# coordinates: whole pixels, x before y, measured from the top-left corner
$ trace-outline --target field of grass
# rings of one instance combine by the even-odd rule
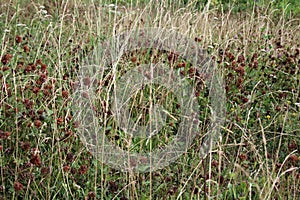
[[[184,199],[300,199],[300,54],[300,12],[296,1],[289,5],[286,1],[254,1],[250,3],[235,4],[230,1],[194,1],[149,0],[127,1],[64,0],[58,1],[20,1],[0,0],[0,145],[0,199]],[[97,141],[94,137],[83,139],[80,131],[84,122],[73,105],[77,99],[88,99],[90,94],[83,92],[76,96],[79,85],[96,85],[97,96],[93,98],[94,117],[101,126],[100,136],[105,135],[112,143],[127,152],[149,153],[156,149],[162,149],[169,144],[177,133],[185,105],[180,105],[180,101],[173,92],[157,84],[146,85],[130,99],[131,119],[141,126],[152,123],[153,115],[149,113],[155,103],[167,110],[166,122],[158,133],[151,137],[135,138],[120,128],[114,117],[111,96],[117,82],[126,72],[140,65],[159,62],[163,63],[196,86],[195,98],[199,104],[199,123],[196,135],[186,151],[167,166],[154,171],[125,170],[117,169],[107,162],[103,162],[88,148],[87,143]],[[203,144],[206,140],[211,120],[209,90],[204,77],[198,83],[194,66],[182,57],[176,57],[173,52],[143,49],[125,53],[118,60],[117,64],[108,63],[94,69],[105,69],[95,76],[81,78],[82,68],[88,63],[97,60],[100,44],[125,31],[139,30],[146,28],[157,28],[177,32],[194,41],[212,60],[223,78],[226,95],[226,115],[223,126],[207,152],[203,151]],[[130,165],[135,166],[137,161],[130,160]]]

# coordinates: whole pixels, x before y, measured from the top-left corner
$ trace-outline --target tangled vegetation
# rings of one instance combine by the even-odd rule
[[[291,1],[291,5],[283,1],[254,1],[237,4],[231,1],[178,1],[177,3],[169,1],[67,1],[7,1],[0,1],[0,42],[1,46],[0,81],[0,199],[201,199],[300,199],[300,156],[299,152],[300,138],[300,34],[299,12],[298,1]],[[147,27],[154,27],[175,30],[195,40],[208,54],[222,73],[225,82],[226,98],[226,121],[215,147],[205,157],[201,157],[200,147],[209,122],[208,118],[207,97],[201,90],[196,95],[203,103],[204,107],[200,112],[202,122],[199,134],[194,140],[188,151],[168,166],[160,170],[144,173],[119,171],[99,161],[84,145],[77,133],[80,123],[72,113],[72,98],[78,83],[77,73],[81,66],[83,59],[92,54],[95,47],[101,42],[126,30],[134,30]],[[181,75],[188,76],[194,73],[193,67],[180,59],[174,60],[173,55],[167,52],[146,53],[137,51],[129,53],[122,58],[122,64],[119,71],[148,62],[163,61],[180,70]],[[162,132],[153,139],[155,148],[167,143],[176,132],[176,119],[180,105],[174,103],[174,97],[163,88],[156,86],[153,93],[157,96],[168,95],[162,103],[174,116],[174,120],[169,120]],[[109,116],[109,101],[105,97],[105,88],[113,83],[112,75],[108,71],[99,81],[102,97],[97,105],[98,117]],[[149,120],[149,86],[136,95],[140,103],[130,103],[136,115],[142,110],[142,124]],[[129,138],[119,129],[112,119],[108,117],[106,134],[112,142],[123,148],[127,147]],[[130,151],[149,150],[146,143],[140,140],[132,140]],[[92,84],[87,77],[83,84]]]

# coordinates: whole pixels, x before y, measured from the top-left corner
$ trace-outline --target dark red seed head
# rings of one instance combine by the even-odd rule
[[[238,62],[241,63],[245,61],[245,59],[243,55],[239,55],[238,58]]]
[[[240,154],[239,157],[241,161],[245,161],[247,159],[247,155],[245,154]]]
[[[212,166],[217,167],[218,167],[219,164],[218,161],[214,160],[212,162]]]
[[[65,172],[71,171],[70,170],[70,166],[68,165],[67,165],[63,166],[64,173]]]
[[[83,165],[79,167],[81,168],[78,169],[78,173],[82,175],[87,173],[87,166]]]
[[[35,120],[34,123],[34,125],[38,128],[40,128],[42,124],[43,123],[39,120]]]
[[[32,154],[31,157],[30,161],[32,164],[37,166],[40,167],[42,163],[41,158],[39,154]]]
[[[68,153],[67,154],[66,158],[67,162],[69,162],[70,163],[74,161],[74,154],[70,152]]]
[[[29,47],[26,45],[24,45],[23,48],[24,52],[29,53],[30,51]]]
[[[6,65],[6,63],[7,65],[12,57],[12,55],[10,54],[5,54],[2,58],[1,60],[2,64]]]
[[[2,69],[3,72],[9,70],[9,67],[7,66],[3,66]]]
[[[62,125],[64,121],[63,118],[62,119],[61,117],[57,119],[57,123],[58,125]]]
[[[42,65],[42,61],[43,60],[39,59],[35,62],[39,65]]]
[[[43,167],[41,170],[41,174],[44,175],[46,175],[50,173],[50,168],[48,167]]]
[[[297,148],[297,144],[295,140],[294,140],[288,145],[288,149],[291,151],[298,149]]]
[[[66,98],[64,99],[68,98],[69,94],[67,90],[63,90],[62,93],[63,98]]]
[[[31,146],[30,142],[26,141],[27,142],[21,142],[21,147],[23,151],[28,151],[31,147]]]
[[[41,68],[42,72],[45,72],[47,68],[47,65],[45,64],[41,64]]]
[[[36,87],[34,87],[33,90],[32,90],[34,94],[37,94],[40,90],[40,88]]]
[[[131,59],[131,62],[135,63],[137,60],[138,59],[134,56],[135,57],[131,57],[130,61]]]
[[[88,193],[88,197],[91,198],[95,198],[96,196],[95,192],[91,191]]]
[[[16,39],[16,43],[21,43],[22,41],[22,37],[19,35],[17,35],[15,41]]]
[[[23,186],[24,188],[23,184],[17,181],[14,183],[14,187],[15,191],[19,191],[23,190]]]

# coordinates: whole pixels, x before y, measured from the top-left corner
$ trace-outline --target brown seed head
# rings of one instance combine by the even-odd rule
[[[241,161],[245,161],[247,159],[247,155],[245,154],[240,154],[239,157]]]
[[[67,90],[63,90],[62,93],[63,98],[66,98],[64,99],[68,98],[69,94]]]
[[[27,142],[21,142],[21,147],[23,151],[28,151],[30,148],[31,147],[30,142],[26,141]]]
[[[78,169],[78,173],[82,175],[87,173],[87,166],[83,165],[79,167],[81,168]]]
[[[24,45],[23,48],[24,52],[29,53],[30,51],[29,47],[26,45]]]
[[[21,43],[22,41],[22,37],[19,35],[17,35],[15,41],[16,39],[16,43]]]
[[[23,186],[24,188],[23,184],[17,181],[17,182],[14,183],[14,187],[15,191],[19,191],[23,190]]]
[[[39,154],[34,154],[34,152],[31,156],[30,162],[35,165],[39,167],[41,166],[42,162],[41,163],[41,158]]]
[[[39,120],[35,120],[34,123],[34,124],[37,128],[41,128],[40,127],[42,124],[43,123]]]

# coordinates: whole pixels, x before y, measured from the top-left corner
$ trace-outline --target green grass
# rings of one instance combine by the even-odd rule
[[[256,6],[246,10],[246,5],[255,6],[251,3],[229,4],[222,1],[211,1],[210,6],[203,9],[207,2],[193,1],[188,3],[181,1],[177,3],[166,1],[99,1],[84,1],[13,1],[0,1],[0,43],[1,47],[0,80],[0,199],[209,199],[299,199],[299,184],[300,107],[300,54],[300,29],[297,6],[290,6],[282,13],[288,2],[257,1]],[[199,133],[186,153],[168,166],[157,171],[144,173],[132,171],[128,172],[119,171],[100,161],[88,150],[80,139],[78,123],[73,108],[72,98],[84,58],[89,57],[100,42],[126,30],[133,30],[147,27],[165,28],[175,30],[193,39],[197,38],[199,46],[205,48],[208,54],[213,58],[222,74],[226,85],[226,121],[216,145],[204,158],[200,147],[209,124],[209,100],[203,89],[197,98],[201,104]],[[109,69],[97,77],[100,85],[95,103],[98,119],[103,122],[106,136],[115,144],[129,152],[148,152],[155,148],[161,148],[170,142],[177,131],[181,111],[174,93],[159,85],[147,86],[132,98],[130,104],[133,119],[139,119],[140,126],[150,122],[149,110],[154,103],[164,106],[172,116],[168,118],[161,132],[148,141],[143,138],[133,138],[118,127],[110,112],[111,102],[108,96],[113,91],[109,87],[114,85],[113,76],[118,79],[127,71],[140,64],[164,60],[171,69],[186,61],[178,59],[176,63],[168,63],[169,52],[158,52],[157,57],[149,52],[136,52],[123,56],[117,66],[117,74]],[[187,76],[193,66],[188,65],[181,72]],[[119,7],[107,7],[111,3],[117,3]],[[291,5],[297,5],[298,1],[290,1]],[[192,77],[189,82],[194,83]]]

